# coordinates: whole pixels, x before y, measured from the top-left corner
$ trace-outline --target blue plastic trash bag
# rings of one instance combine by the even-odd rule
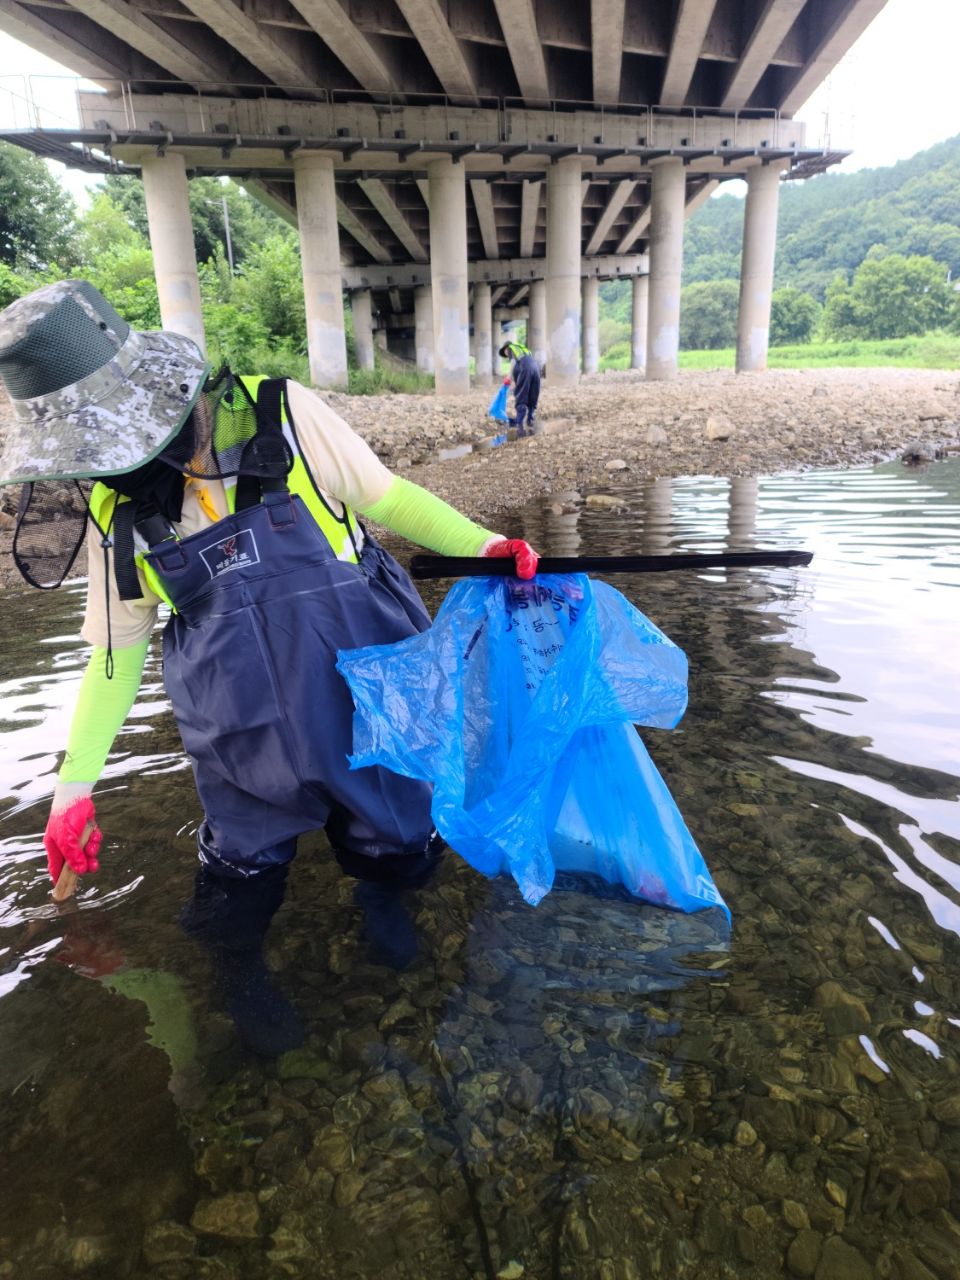
[[[508,385],[505,383],[501,385],[489,407],[487,415],[499,422],[509,422],[507,410],[508,392]]]
[[[650,902],[689,911],[715,906],[728,911],[674,802],[633,725],[672,728],[685,711],[687,664],[683,652],[611,586],[582,575],[542,575],[528,583],[512,578],[464,578],[449,591],[430,630],[398,643],[339,652],[338,665],[355,701],[353,769],[376,764],[433,783],[432,819],[452,849],[487,877],[510,872],[528,903],[535,904],[550,890],[556,870],[593,872]]]

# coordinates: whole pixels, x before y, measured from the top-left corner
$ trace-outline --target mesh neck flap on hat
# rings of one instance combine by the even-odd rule
[[[81,548],[86,531],[89,496],[93,481],[52,482],[41,481],[24,484],[21,488],[19,506],[11,550],[16,567],[23,578],[30,586],[42,589],[53,589],[60,586],[70,571]]]
[[[285,397],[285,379],[265,380],[260,383],[256,402],[243,382],[225,368],[207,382],[182,430],[158,455],[159,460],[185,475],[200,479],[221,479],[246,475],[262,479],[280,479],[286,476],[293,462],[293,455],[283,435],[280,416],[281,397]]]

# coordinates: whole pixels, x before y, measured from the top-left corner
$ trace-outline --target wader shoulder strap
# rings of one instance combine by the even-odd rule
[[[235,510],[239,512],[259,503],[265,493],[287,491],[286,477],[294,459],[283,434],[282,415],[286,384],[286,378],[263,379],[258,388],[256,403],[257,432],[244,448],[240,465],[241,472],[237,480]]]
[[[123,600],[143,599],[143,593],[136,570],[133,533],[136,514],[134,501],[123,503],[117,502],[113,518],[113,528],[114,572],[119,598]]]
[[[143,593],[136,567],[135,554],[134,529],[150,547],[176,536],[169,521],[150,504],[143,504],[134,499],[127,502],[117,502],[114,512],[112,526],[114,557],[114,572],[119,598],[123,600],[143,599]]]

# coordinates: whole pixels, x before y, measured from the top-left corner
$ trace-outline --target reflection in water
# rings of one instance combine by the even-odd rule
[[[727,546],[732,551],[750,549],[755,545],[759,484],[759,479],[755,477],[735,477],[730,480],[729,505],[729,513],[727,523]]]
[[[656,478],[645,483],[643,487],[643,505],[644,515],[640,545],[643,554],[664,554],[669,550],[671,534],[671,517],[673,490],[673,481],[669,478]]]
[[[304,1047],[273,1061],[245,1054],[216,997],[217,973],[178,921],[192,890],[197,807],[153,658],[136,712],[112,755],[99,811],[107,836],[100,875],[65,912],[46,899],[41,834],[69,704],[83,665],[80,588],[24,596],[4,614],[0,817],[0,1160],[0,1265],[29,1280],[50,1275],[415,1277],[640,1280],[647,1277],[955,1277],[960,1247],[960,837],[954,626],[960,582],[960,464],[909,472],[898,466],[760,480],[668,480],[621,492],[621,511],[588,509],[566,494],[516,514],[510,524],[550,554],[619,553],[804,545],[817,553],[812,568],[620,577],[615,583],[689,653],[691,707],[677,732],[644,735],[733,911],[732,935],[713,912],[686,918],[639,905],[583,879],[567,878],[533,911],[506,881],[485,882],[450,855],[432,882],[403,900],[413,926],[406,966],[385,964],[370,921],[319,836],[306,838],[266,943],[267,966],[307,1032]]]

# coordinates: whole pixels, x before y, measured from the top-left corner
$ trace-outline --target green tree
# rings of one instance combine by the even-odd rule
[[[95,195],[90,207],[81,218],[77,238],[80,254],[80,270],[103,294],[125,320],[136,328],[148,329],[162,327],[151,249],[147,241],[125,210],[103,190]]]
[[[232,251],[236,267],[242,264],[250,251],[271,235],[280,234],[292,239],[295,233],[281,219],[232,182],[225,183],[213,177],[191,179],[188,186],[195,249],[198,262],[202,264],[212,258],[219,248],[226,255],[226,226],[222,201],[226,198]],[[110,175],[104,180],[103,189],[126,214],[130,222],[144,237],[148,237],[148,223],[142,182],[136,176]]]
[[[22,148],[0,142],[0,261],[10,266],[43,269],[52,264],[70,266],[74,260],[75,205],[72,198],[65,192],[44,162]]]
[[[240,372],[250,372],[248,366],[254,351],[269,345],[270,335],[266,332],[257,316],[230,303],[213,302],[203,307],[204,328],[210,350],[221,360]]]
[[[0,261],[0,309],[4,308],[28,292],[32,286],[25,277],[17,273],[4,263]]]
[[[600,282],[599,289],[600,316],[627,325],[631,324],[632,306],[632,284],[630,280],[620,278]]]
[[[681,290],[680,325],[680,347],[687,350],[717,349],[734,345],[736,338],[739,286],[732,280],[693,283]]]
[[[875,246],[856,270],[850,287],[830,286],[824,316],[824,327],[827,338],[861,337],[871,339],[887,339],[921,334],[944,326],[952,319],[956,309],[956,295],[948,281],[946,270],[941,264],[926,256],[889,253],[881,246]]]
[[[774,346],[811,342],[819,323],[823,309],[814,297],[796,288],[788,286],[774,291],[771,302],[770,343]]]
[[[897,253],[932,257],[960,276],[960,228],[956,212],[960,204],[960,135],[891,166],[847,174],[833,171],[805,181],[782,184],[778,225],[775,286],[792,285],[822,301],[834,274],[841,269],[849,278],[875,244],[883,243]],[[733,195],[710,198],[691,218],[685,228],[683,283],[738,277],[744,201]]]
[[[631,338],[631,323],[618,320],[606,316],[599,320],[598,332],[599,352],[604,355],[613,345]]]
[[[861,331],[861,318],[854,299],[851,286],[843,272],[837,272],[827,287],[823,315],[823,326],[824,336],[828,339],[842,341],[850,340],[863,335]]]
[[[122,255],[131,251],[145,249],[149,252],[148,240],[133,223],[125,210],[107,192],[99,191],[93,197],[90,207],[80,218],[77,239],[81,263],[87,265],[96,263],[99,258],[105,255]]]
[[[234,298],[239,306],[248,306],[260,319],[266,331],[275,337],[288,340],[299,350],[306,349],[306,325],[301,263],[297,245],[287,234],[275,233],[250,252],[244,264],[241,280],[237,282]]]

